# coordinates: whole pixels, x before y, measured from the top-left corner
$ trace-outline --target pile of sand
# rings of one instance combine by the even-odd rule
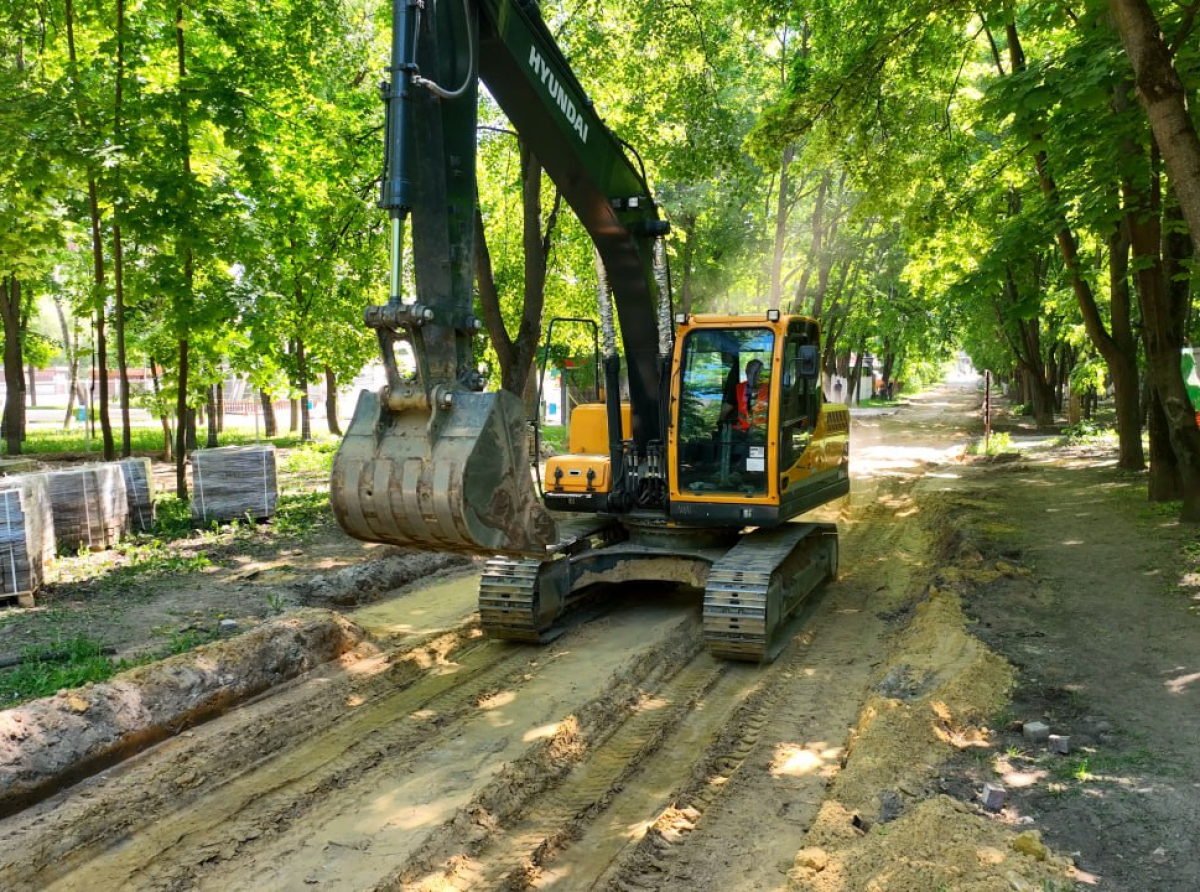
[[[961,548],[916,608],[909,625],[897,634],[892,652],[853,732],[846,761],[789,872],[789,889],[813,892],[931,892],[942,889],[966,892],[1039,890],[1067,884],[1072,873],[1071,861],[1051,854],[1034,831],[1019,834],[974,803],[964,803],[936,794],[938,768],[955,749],[987,745],[990,733],[985,721],[1007,702],[1014,677],[1010,666],[967,632],[958,592],[979,578],[1006,572],[1007,566],[984,566],[978,552]]]

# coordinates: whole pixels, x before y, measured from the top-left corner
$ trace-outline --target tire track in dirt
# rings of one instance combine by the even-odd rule
[[[824,797],[827,783],[844,759],[848,737],[879,661],[888,626],[875,614],[907,596],[907,579],[875,570],[889,554],[906,551],[901,541],[912,536],[911,528],[888,523],[905,485],[893,478],[883,482],[883,496],[866,509],[862,529],[871,531],[869,536],[848,537],[842,553],[851,559],[850,572],[815,605],[801,632],[776,660],[771,675],[730,721],[732,733],[699,759],[691,783],[682,787],[645,836],[596,884],[596,888],[623,890],[680,888],[767,889],[782,885],[793,858]]]
[[[509,888],[525,885],[526,879],[537,872],[540,864],[578,833],[579,828],[613,801],[645,760],[655,755],[697,705],[724,679],[724,667],[707,654],[699,654],[699,637],[689,640],[691,661],[657,685],[650,678],[642,682],[639,699],[620,716],[605,719],[585,757],[551,787],[536,796],[526,794],[511,825],[499,826],[483,840],[464,838],[451,823],[442,839],[434,839],[401,873],[398,879],[383,888],[411,891],[436,889]]]
[[[477,577],[464,577],[397,598],[407,612],[425,618],[421,623],[394,624],[385,610],[363,611],[375,634],[388,642],[389,652],[361,659],[345,658],[252,700],[217,720],[184,732],[123,765],[81,783],[32,808],[0,822],[0,889],[39,889],[120,840],[206,796],[340,722],[350,706],[369,706],[432,672],[448,673],[473,649],[485,644],[477,622],[471,621],[476,601]]]
[[[578,705],[610,686],[608,681],[628,662],[649,672],[667,643],[692,637],[699,648],[699,611],[680,611],[680,600],[639,605],[566,634],[553,648],[533,649],[496,642],[466,650],[455,664],[438,664],[410,685],[357,707],[346,707],[341,720],[227,781],[205,778],[203,795],[173,812],[142,816],[117,839],[82,847],[36,871],[14,869],[14,889],[71,889],[294,888],[315,882],[323,888],[366,888],[393,871],[402,858],[503,767],[548,738]],[[163,784],[153,752],[148,755],[149,774],[128,787]],[[219,771],[220,753],[210,752],[213,772]]]
[[[438,728],[427,746],[410,758],[363,766],[362,774],[316,803],[283,834],[265,834],[230,860],[206,866],[194,879],[194,888],[207,889],[250,888],[298,888],[307,884],[326,889],[363,889],[375,886],[473,800],[488,811],[502,813],[515,791],[537,790],[588,746],[595,729],[611,726],[611,716],[633,700],[642,681],[678,661],[679,648],[699,649],[700,633],[698,610],[681,613],[679,601],[631,606],[567,634],[553,646],[538,650],[515,648],[541,667],[509,684],[477,690],[477,706],[458,723]]]

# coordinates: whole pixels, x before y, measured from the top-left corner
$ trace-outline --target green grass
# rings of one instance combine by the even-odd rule
[[[24,455],[45,455],[68,452],[101,452],[101,440],[98,427],[95,435],[90,438],[81,426],[67,430],[40,428],[28,430],[22,449]],[[302,446],[299,433],[287,433],[271,438],[256,436],[251,430],[230,430],[219,435],[219,446],[272,443],[279,448],[289,448]],[[141,426],[131,428],[131,448],[135,453],[148,452],[161,452],[163,448],[163,434],[160,426]],[[320,437],[304,448],[327,449],[332,452],[340,441],[339,437]],[[202,446],[206,441],[206,430],[198,430],[198,439]],[[120,429],[114,429],[114,436],[119,449],[120,443]]]
[[[1006,432],[996,432],[986,441],[982,438],[973,441],[968,448],[968,452],[973,455],[995,455],[1015,453],[1020,451],[1013,446],[1010,435]]]
[[[282,494],[279,500],[276,514],[272,522],[272,526],[278,535],[302,538],[323,526],[334,522],[328,492],[323,489],[315,492]]]
[[[185,652],[217,639],[220,631],[213,629],[191,629],[172,633],[167,643],[161,650],[132,659],[115,660],[104,654],[102,644],[84,636],[78,636],[64,640],[55,640],[25,650],[22,654],[24,661],[16,667],[0,671],[0,709],[7,709],[24,702],[52,695],[62,690],[105,681],[122,671]]]
[[[29,430],[22,446],[22,453],[26,455],[92,451],[100,454],[102,441],[97,427],[96,436],[90,437],[90,444],[86,432],[81,428],[73,428],[67,431],[38,428]],[[131,429],[131,448],[136,452],[161,451],[163,447],[163,437],[161,428],[139,427]],[[113,431],[119,450],[120,436],[119,429]]]
[[[327,475],[331,472],[334,455],[341,441],[335,437],[297,446],[279,459],[279,470],[281,474],[308,475]]]
[[[54,641],[39,647],[27,649],[23,654],[25,661],[17,667],[0,673],[0,708],[8,708],[21,702],[51,695],[62,689],[76,687],[91,682],[105,681],[126,665],[122,663],[116,663],[103,654],[101,644],[84,637],[77,637],[62,641]],[[65,653],[65,659],[49,659],[48,654]]]
[[[553,448],[556,453],[562,454],[567,450],[568,440],[568,430],[566,426],[542,426],[540,433],[540,441],[543,448],[548,447]]]

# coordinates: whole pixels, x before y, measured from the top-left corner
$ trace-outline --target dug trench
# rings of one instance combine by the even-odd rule
[[[1014,812],[987,813],[977,800],[983,753],[995,754],[1014,677],[1012,667],[970,632],[962,603],[1014,565],[992,550],[963,547],[971,481],[991,472],[960,461],[966,438],[979,422],[974,388],[941,388],[892,415],[860,415],[854,420],[854,494],[820,518],[838,521],[842,537],[841,577],[810,601],[774,664],[759,666],[714,661],[702,647],[696,594],[654,587],[613,596],[602,616],[574,627],[548,647],[532,648],[484,640],[474,615],[477,577],[470,574],[407,590],[346,614],[364,640],[330,662],[0,821],[0,887],[7,889],[665,889],[863,889],[886,880],[888,890],[1070,888],[1073,865],[1046,846],[1055,828],[1020,824]]]

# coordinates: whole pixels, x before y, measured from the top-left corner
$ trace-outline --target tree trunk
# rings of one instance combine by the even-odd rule
[[[547,263],[551,242],[561,205],[561,193],[556,191],[553,206],[542,229],[541,204],[541,168],[535,156],[521,145],[521,162],[523,213],[523,243],[525,276],[521,317],[515,338],[509,334],[504,324],[481,213],[476,206],[474,221],[476,242],[475,267],[481,310],[499,360],[502,389],[523,397],[541,333]]]
[[[1157,20],[1147,0],[1110,0],[1110,7],[1135,75],[1137,95],[1159,146],[1172,188],[1191,232],[1200,234],[1200,137],[1189,112],[1187,92],[1173,64],[1171,51],[1164,42]],[[1173,415],[1168,400],[1164,405],[1168,415]]]
[[[303,339],[297,339],[296,346],[296,358],[298,374],[300,379],[299,383],[301,395],[300,400],[300,415],[301,425],[300,438],[302,443],[307,443],[312,441],[309,387],[309,379],[306,348]]]
[[[278,428],[273,399],[269,393],[264,390],[260,389],[259,394],[260,403],[262,410],[264,429],[264,437],[271,438],[276,437]]]
[[[326,409],[328,429],[332,435],[342,436],[338,414],[338,396],[336,375],[330,365],[325,365],[324,370],[326,386]]]
[[[1117,255],[1126,236],[1118,234],[1113,246],[1110,274],[1115,288],[1112,304],[1112,335],[1106,328],[1089,282],[1081,272],[1077,239],[1067,220],[1057,185],[1050,171],[1047,153],[1043,149],[1035,152],[1034,160],[1040,188],[1055,218],[1056,240],[1091,342],[1104,359],[1113,377],[1119,429],[1119,467],[1136,471],[1144,466],[1140,424],[1132,424],[1137,391],[1128,389],[1131,379],[1136,381],[1137,349],[1130,324],[1128,292],[1121,294],[1117,279],[1119,271],[1123,282],[1122,258]],[[1014,19],[1005,23],[1012,73],[1023,72],[1027,67]],[[1031,144],[1044,145],[1039,126],[1028,126]],[[1114,109],[1120,110],[1123,101],[1119,86],[1114,101]]]
[[[778,309],[781,303],[782,287],[782,266],[786,242],[789,202],[788,196],[789,188],[789,172],[795,151],[795,145],[789,145],[783,150],[780,168],[779,188],[776,205],[773,253],[770,274],[769,308]]]
[[[170,462],[173,456],[172,443],[172,431],[168,413],[164,411],[158,415],[163,430],[164,440],[163,458],[164,462]],[[149,359],[153,390],[156,400],[156,404],[160,405],[161,390],[159,376],[156,362],[154,358]]]
[[[218,433],[224,433],[224,417],[225,413],[224,386],[224,380],[216,385],[216,400],[215,404],[217,429]]]
[[[682,272],[680,293],[681,297],[680,312],[689,316],[693,310],[693,270],[696,218],[693,213],[682,217],[681,224],[685,237],[681,255]]]
[[[199,448],[197,431],[198,417],[198,412],[197,408],[189,406],[187,411],[186,438],[187,449],[193,452]]]
[[[1148,371],[1165,418],[1170,440],[1178,465],[1182,506],[1181,518],[1186,521],[1200,521],[1200,429],[1182,377],[1180,358],[1183,345],[1183,324],[1186,308],[1179,299],[1179,291],[1168,286],[1162,255],[1160,186],[1154,174],[1148,191],[1127,192],[1127,206],[1142,211],[1131,215],[1131,239],[1134,265],[1142,316]]]
[[[1130,246],[1128,222],[1123,221],[1109,241],[1110,257],[1110,314],[1112,321],[1111,352],[1106,351],[1093,336],[1092,341],[1105,359],[1113,384],[1118,440],[1118,466],[1126,470],[1138,471],[1145,468],[1145,457],[1142,441],[1142,415],[1139,397],[1140,386],[1136,338],[1133,333],[1131,318],[1132,297],[1130,291],[1128,275],[1128,262]]]
[[[299,428],[299,402],[297,398],[289,398],[289,405],[290,414],[289,419],[289,433],[295,434]]]
[[[216,390],[217,392],[217,385],[211,383],[208,389],[207,404],[207,439],[206,444],[208,448],[215,448],[219,446],[218,435],[218,428],[216,407],[217,401]]]
[[[176,494],[179,499],[184,500],[188,499],[188,487],[186,473],[188,414],[187,390],[189,347],[187,338],[181,338],[178,343],[179,357],[179,376],[176,409]]]
[[[6,389],[6,397],[3,415],[3,424],[7,455],[21,455],[25,426],[25,404],[23,359],[20,332],[21,286],[18,278],[10,275],[0,281],[0,319],[3,325],[4,337],[4,374]]]
[[[94,176],[88,176],[88,190],[93,246],[95,283],[97,295],[97,304],[95,312],[95,339],[98,386],[99,420],[101,425],[103,457],[107,462],[115,459],[115,449],[109,409],[109,392],[106,327],[102,232],[97,188]]]
[[[68,403],[63,424],[63,431],[68,430],[73,419],[73,412],[78,383],[78,354],[77,347],[64,311],[61,297],[55,293],[53,301],[62,333],[63,350],[68,363]]]
[[[125,304],[123,284],[124,267],[120,220],[120,204],[116,203],[113,210],[114,322],[117,355],[121,425],[121,454],[127,458],[132,454],[131,443],[130,394],[125,337]],[[124,145],[124,138],[122,125],[123,99],[125,9],[124,0],[116,0],[116,60],[117,66],[114,91],[114,140],[117,145]],[[122,191],[118,166],[118,191]]]
[[[804,314],[808,285],[814,268],[817,264],[822,253],[824,233],[824,224],[825,202],[832,183],[832,176],[827,172],[822,174],[815,198],[811,218],[811,239],[808,259],[801,274],[792,303],[792,312]],[[815,310],[811,315],[816,315]]]
[[[1178,460],[1171,442],[1169,423],[1155,389],[1152,385],[1149,389],[1147,424],[1149,436],[1149,452],[1148,497],[1151,502],[1162,502],[1181,499],[1183,490]]]
[[[188,362],[189,344],[187,335],[189,323],[188,313],[194,293],[194,257],[189,236],[183,233],[184,284],[183,307],[176,305],[174,322],[179,328],[179,373],[177,403],[176,460],[176,474],[177,496],[182,500],[188,499],[188,487],[186,473],[186,456],[190,438],[194,449],[194,415],[188,411]],[[188,97],[180,86],[178,90],[178,124],[181,150],[183,180],[188,191],[187,200],[191,204],[192,173],[190,149],[190,132],[188,124]],[[177,72],[181,86],[187,75],[184,7],[181,2],[176,9],[175,32],[177,56]]]

